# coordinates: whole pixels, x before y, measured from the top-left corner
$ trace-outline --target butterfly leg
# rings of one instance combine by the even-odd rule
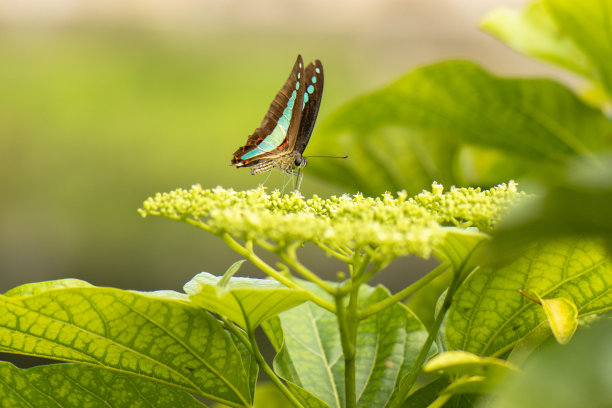
[[[303,176],[303,173],[301,172],[301,168],[298,168],[295,184],[295,191],[298,191],[298,193],[300,189]]]

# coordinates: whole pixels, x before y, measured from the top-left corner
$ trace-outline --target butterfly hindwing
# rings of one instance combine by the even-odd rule
[[[304,88],[303,84],[305,75],[302,57],[299,54],[288,79],[273,100],[260,126],[249,137],[246,144],[235,152],[231,164],[238,167],[251,166],[263,160],[270,160],[292,151],[295,145],[300,127],[303,106]]]

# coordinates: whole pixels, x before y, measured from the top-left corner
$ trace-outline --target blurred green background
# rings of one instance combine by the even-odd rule
[[[298,52],[308,61],[320,58],[325,66],[325,89],[319,119],[358,95],[375,89],[416,66],[450,57],[472,57],[495,72],[509,75],[536,74],[557,75],[554,70],[520,56],[477,30],[476,23],[487,10],[500,5],[520,6],[524,0],[432,1],[305,1],[220,2],[187,0],[164,2],[55,0],[49,2],[25,1],[0,3],[0,288],[1,292],[23,283],[70,277],[84,279],[96,285],[145,290],[178,289],[195,274],[204,270],[220,275],[238,257],[216,238],[189,226],[159,218],[142,219],[135,211],[149,195],[198,183],[205,187],[254,188],[266,178],[229,166],[232,153],[259,124],[272,99],[285,80]],[[301,192],[305,195],[354,193],[309,177],[307,167]],[[334,277],[338,265],[306,246],[304,260],[325,277]],[[426,262],[397,262],[382,279],[412,280],[406,270],[427,268]],[[277,172],[267,181],[267,188],[281,188],[283,176]],[[261,276],[254,268],[244,265],[241,275]],[[305,154],[344,154],[340,152],[310,152]]]

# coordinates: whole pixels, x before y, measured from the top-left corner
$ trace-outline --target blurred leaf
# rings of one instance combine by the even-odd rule
[[[243,366],[241,355],[222,325],[209,314],[190,304],[186,295],[170,291],[151,292],[147,293],[94,287],[84,282],[70,280],[26,285],[12,290],[0,297],[0,348],[4,351],[108,367],[120,372],[154,380],[159,384],[181,388],[202,396],[234,405],[249,405],[251,398],[248,375]]]
[[[541,187],[542,191],[533,199],[522,202],[504,219],[495,232],[491,244],[489,262],[503,263],[512,259],[515,253],[520,252],[533,241],[540,241],[561,236],[584,236],[603,239],[610,253],[612,253],[612,153],[606,152],[597,156],[596,161],[589,158],[578,158],[569,162],[559,180],[549,180],[549,187]]]
[[[204,407],[205,405],[199,402],[186,392],[140,376],[79,364],[53,364],[24,369],[20,369],[7,362],[0,362],[0,399],[3,407],[22,407],[26,406],[39,408],[50,407],[78,408],[85,407],[150,407]]]
[[[572,40],[560,26],[548,10],[545,0],[539,0],[528,3],[521,11],[503,7],[492,10],[480,21],[480,28],[497,38],[518,52],[554,63],[588,78],[593,79],[591,65],[588,57]]]
[[[423,368],[424,372],[429,373],[435,373],[452,377],[469,376],[480,376],[499,379],[505,376],[509,370],[518,370],[515,366],[504,360],[490,357],[482,357],[475,354],[463,351],[449,351],[437,355],[427,362]]]
[[[228,280],[203,272],[196,276],[183,287],[194,303],[207,310],[212,311],[233,321],[245,329],[249,327],[253,330],[262,322],[285,310],[290,309],[304,302],[310,297],[306,291],[288,288],[277,281],[271,280],[234,277]],[[225,286],[218,286],[222,281],[226,281]]]
[[[535,354],[523,368],[523,373],[513,375],[498,388],[499,396],[481,407],[500,408],[572,408],[576,407],[595,408],[612,406],[612,348],[610,340],[612,336],[612,321],[606,320],[588,329],[578,331],[570,344],[562,346],[555,344],[539,353]]]
[[[553,299],[540,299],[541,302],[552,332],[556,339],[561,344],[567,344],[575,332],[578,326],[578,311],[574,303],[568,299],[564,298],[555,298]]]
[[[571,300],[577,307],[579,317],[612,309],[612,263],[601,246],[591,240],[568,240],[536,245],[523,255],[515,254],[516,261],[500,268],[483,267],[471,274],[457,291],[447,318],[446,339],[449,349],[459,349],[482,355],[499,355],[510,350],[513,346],[546,319],[542,306],[520,295],[519,290],[538,294],[546,299],[563,297]]]
[[[427,408],[437,398],[441,391],[449,385],[450,381],[448,377],[443,376],[420,388],[409,396],[402,404],[400,408]]]
[[[343,407],[344,391],[344,362],[337,325],[336,316],[309,302],[280,314],[279,319],[264,325],[266,332],[276,346],[282,343],[282,348],[275,359],[275,369],[279,375],[291,383],[296,384],[315,395],[331,407]],[[356,368],[358,405],[382,407],[387,405],[392,397],[393,390],[403,374],[411,367],[427,335],[421,323],[407,308],[400,304],[396,304],[362,321],[359,325],[357,343],[359,350],[357,354]],[[371,305],[389,297],[388,291],[382,287],[373,288],[363,286],[360,293],[360,307]]]
[[[440,404],[448,400],[453,396],[457,396],[469,394],[483,394],[488,392],[503,380],[509,371],[517,371],[518,369],[512,364],[504,360],[487,357],[481,357],[474,354],[462,351],[449,351],[436,356],[424,365],[423,371],[427,373],[436,373],[442,375],[446,378],[450,377],[452,380],[450,384],[440,392],[440,396],[436,402]]]
[[[585,105],[571,91],[554,81],[539,79],[502,79],[492,75],[474,63],[463,61],[451,61],[419,68],[383,89],[352,101],[328,117],[319,131],[324,135],[312,140],[312,151],[348,154],[350,159],[312,161],[310,172],[328,181],[358,189],[367,194],[377,194],[387,190],[407,189],[412,194],[430,185],[432,179],[445,184],[463,184],[463,174],[457,169],[461,147],[478,146],[498,152],[497,160],[520,160],[525,173],[533,173],[544,165],[555,165],[574,155],[601,148],[605,145],[605,136],[612,132],[612,125],[602,113]],[[485,179],[499,182],[519,176],[514,172],[508,175],[500,171],[498,175],[487,174]]]
[[[481,24],[482,28],[498,38],[514,49],[527,55],[543,59],[564,67],[600,84],[607,90],[607,100],[612,94],[612,44],[609,40],[612,36],[612,28],[609,23],[612,16],[612,8],[603,0],[587,0],[578,2],[571,0],[538,0],[530,3],[521,11],[502,9],[495,10],[485,17]]]
[[[546,341],[551,338],[552,333],[547,320],[542,322],[516,343],[508,356],[507,360],[516,365],[522,365],[532,353],[542,345]]]
[[[438,259],[447,261],[451,264],[454,271],[459,271],[470,267],[470,258],[475,252],[481,244],[489,239],[488,235],[479,231],[477,228],[460,228],[450,227],[445,229],[446,233],[443,240],[436,246],[435,253]],[[471,260],[472,265],[476,260]]]
[[[578,2],[571,0],[544,0],[547,8],[559,26],[563,28],[563,33],[569,37],[581,50],[585,54],[589,57],[591,70],[595,79],[600,82],[608,91],[609,95],[612,95],[612,41],[612,26],[609,22],[612,18],[612,8],[606,0],[582,0]]]

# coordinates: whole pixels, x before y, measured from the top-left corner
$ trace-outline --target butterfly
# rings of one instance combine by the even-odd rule
[[[311,136],[319,109],[323,88],[323,68],[321,62],[317,60],[305,67],[301,55],[299,55],[287,80],[272,102],[261,124],[248,138],[247,142],[234,153],[231,164],[236,167],[251,167],[251,174],[256,174],[268,171],[275,167],[286,173],[295,174],[297,168],[298,178],[300,169],[306,166],[307,162],[303,154]]]

